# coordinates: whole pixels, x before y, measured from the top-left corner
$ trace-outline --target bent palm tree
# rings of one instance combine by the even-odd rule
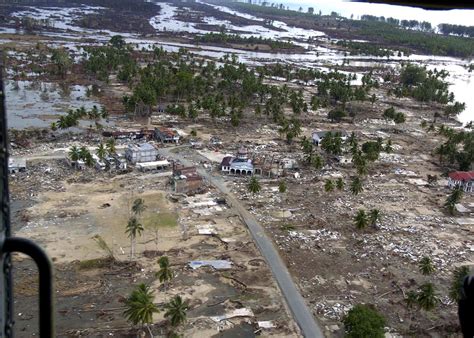
[[[287,186],[285,182],[285,180],[284,182],[283,180],[279,182],[279,184],[278,188],[280,193],[285,193],[287,190]]]
[[[375,228],[376,227],[378,222],[380,221],[381,215],[380,211],[377,209],[372,209],[369,214],[369,221],[371,226]]]
[[[108,140],[107,140],[106,144],[106,148],[107,148],[109,154],[114,154],[116,151],[115,140],[116,139],[112,138]]]
[[[325,182],[324,188],[326,192],[330,192],[334,190],[334,184],[332,180],[328,179]]]
[[[248,191],[252,193],[252,194],[256,194],[261,191],[261,186],[256,177],[254,175],[250,180],[248,186]]]
[[[156,273],[156,277],[158,277],[160,282],[164,284],[166,288],[166,286],[167,282],[171,280],[173,277],[173,273],[171,269],[170,268],[169,260],[167,256],[162,256],[158,261],[160,268],[160,270]]]
[[[127,234],[131,241],[131,259],[135,258],[134,257],[135,251],[136,238],[138,234],[139,237],[144,230],[143,226],[138,221],[136,217],[131,217],[128,222],[127,224],[125,233]]]
[[[368,222],[366,214],[364,210],[362,209],[360,209],[357,213],[354,219],[355,224],[358,229],[362,229],[366,227]]]
[[[419,263],[419,268],[420,272],[424,275],[428,275],[432,274],[435,270],[432,261],[429,257],[426,256],[422,258]]]
[[[145,202],[143,198],[138,198],[134,200],[132,207],[132,211],[136,216],[140,216],[142,213],[146,208]]]
[[[420,307],[421,308],[427,311],[429,311],[435,308],[439,301],[439,300],[435,292],[435,289],[432,283],[426,283],[422,285],[421,284],[417,297],[417,302]]]
[[[169,316],[171,325],[175,327],[186,321],[186,311],[188,308],[188,304],[182,300],[182,298],[177,294],[169,303],[165,304],[166,311],[164,317],[168,318]]]
[[[91,154],[89,152],[84,159],[86,166],[91,167],[94,165],[94,160]]]
[[[359,177],[355,177],[352,182],[350,188],[352,194],[357,195],[363,191],[362,182],[360,178]]]
[[[153,336],[149,326],[152,322],[154,313],[158,313],[159,311],[158,307],[153,303],[154,297],[153,292],[149,288],[149,287],[142,283],[132,292],[125,302],[125,308],[124,314],[125,318],[129,321],[134,325],[140,324],[147,327],[151,338]]]
[[[83,146],[79,149],[79,155],[80,159],[85,160],[86,160],[86,159],[90,154],[89,149],[88,151],[87,147]]]
[[[69,154],[69,158],[70,156],[71,161],[76,162],[80,159],[80,151],[78,147],[76,146],[72,146],[70,149]]]
[[[107,151],[105,145],[102,143],[100,143],[96,151],[96,153],[100,160],[103,160],[105,157],[107,153]]]

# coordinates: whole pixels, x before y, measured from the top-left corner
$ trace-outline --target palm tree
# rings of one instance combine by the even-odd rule
[[[141,324],[142,326],[146,326],[148,330],[151,337],[154,337],[148,324],[151,324],[153,320],[153,314],[159,312],[158,307],[153,303],[154,297],[153,292],[149,288],[149,287],[142,283],[132,292],[125,302],[125,308],[124,315],[128,321],[135,325]]]
[[[428,275],[432,274],[435,270],[432,261],[429,257],[426,256],[422,258],[419,263],[419,268],[420,272],[424,275]]]
[[[102,119],[106,119],[109,115],[109,113],[104,105],[103,107],[102,105],[100,112],[101,117]]]
[[[448,210],[448,212],[452,215],[454,215],[455,209],[455,205],[460,202],[461,199],[463,195],[463,192],[459,186],[457,186],[450,195],[447,199],[444,205]]]
[[[310,158],[311,164],[312,164],[314,168],[318,170],[322,168],[324,164],[322,159],[321,156],[320,156],[316,154],[312,154]]]
[[[100,143],[96,151],[96,153],[100,160],[103,160],[107,154],[107,151],[105,145],[102,143]]]
[[[279,192],[281,193],[285,193],[287,190],[287,186],[284,180],[281,180],[279,183]]]
[[[250,180],[248,186],[248,191],[253,194],[257,194],[261,190],[261,186],[256,177],[254,175]]]
[[[344,186],[344,182],[342,177],[339,177],[336,182],[336,186],[338,190],[343,190]]]
[[[136,238],[138,234],[139,237],[144,230],[143,225],[139,223],[136,217],[131,217],[128,222],[127,224],[125,233],[127,234],[131,241],[131,259],[135,258],[134,257],[135,251]]]
[[[463,284],[465,277],[469,275],[470,273],[470,268],[467,266],[459,266],[461,267],[456,267],[453,273],[451,281],[451,285],[449,291],[449,296],[452,301],[457,302],[459,301],[462,296],[462,290]]]
[[[412,290],[408,292],[405,299],[406,304],[408,308],[413,308],[417,303],[417,293],[414,291]]]
[[[56,131],[58,129],[58,125],[57,122],[52,122],[50,125],[50,127],[52,131]]]
[[[427,311],[434,309],[439,301],[439,299],[435,293],[435,289],[432,283],[426,283],[422,285],[421,285],[418,292],[417,297],[417,302],[420,307],[421,308]]]
[[[116,151],[115,140],[114,138],[110,138],[106,143],[106,147],[109,153],[110,154],[114,154]]]
[[[375,228],[377,226],[377,222],[380,221],[381,215],[380,211],[377,209],[372,209],[369,214],[369,222],[371,226]]]
[[[94,165],[94,160],[91,154],[90,155],[89,151],[84,159],[86,166],[91,167],[95,166]]]
[[[140,216],[142,213],[146,208],[145,202],[143,198],[138,198],[134,200],[132,207],[132,211],[136,216]]]
[[[328,179],[325,182],[324,188],[326,192],[330,192],[334,190],[334,184],[332,180]]]
[[[79,153],[80,159],[85,160],[86,160],[86,159],[90,154],[89,149],[88,151],[87,147],[83,146],[79,149]]]
[[[166,311],[164,317],[166,318],[170,318],[171,325],[175,327],[186,321],[186,312],[188,309],[188,304],[182,300],[182,298],[177,294],[169,303],[165,304]]]
[[[156,277],[158,277],[160,282],[165,284],[165,288],[167,283],[167,282],[171,280],[173,277],[173,273],[171,269],[170,268],[169,260],[167,256],[162,256],[158,261],[160,268],[160,270],[156,273]]]
[[[359,177],[355,177],[352,181],[350,188],[352,194],[357,195],[363,191],[363,188],[361,179]]]
[[[71,161],[76,162],[80,159],[81,156],[79,148],[76,146],[72,146],[70,149],[69,154],[69,158],[70,156]]]
[[[357,213],[354,219],[355,224],[358,229],[364,229],[367,225],[368,222],[366,213],[365,212],[363,209],[360,209]]]

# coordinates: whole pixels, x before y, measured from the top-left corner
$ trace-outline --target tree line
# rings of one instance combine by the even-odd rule
[[[231,43],[251,45],[268,45],[272,49],[290,49],[296,47],[293,43],[285,41],[281,41],[268,38],[264,38],[261,36],[256,37],[256,36],[243,37],[237,34],[227,34],[222,32],[216,33],[211,32],[203,35],[196,35],[194,39],[196,43]]]

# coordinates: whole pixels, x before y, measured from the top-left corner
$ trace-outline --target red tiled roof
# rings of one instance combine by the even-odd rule
[[[159,128],[160,132],[165,135],[169,137],[172,137],[177,136],[177,132],[171,129],[167,128]]]
[[[452,179],[456,181],[469,181],[474,180],[474,171],[465,172],[461,171],[457,171],[453,172],[450,172],[448,176]]]

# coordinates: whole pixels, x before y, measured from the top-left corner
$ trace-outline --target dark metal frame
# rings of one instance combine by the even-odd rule
[[[47,255],[38,245],[31,241],[26,239],[11,237],[10,214],[10,204],[8,184],[8,149],[7,118],[5,102],[3,56],[0,52],[0,172],[0,190],[1,196],[0,223],[0,264],[4,265],[0,272],[0,337],[14,337],[12,271],[11,252],[21,252],[31,257],[35,262],[38,268],[39,274],[39,331],[41,337],[54,337],[54,323],[52,281],[52,265]]]

